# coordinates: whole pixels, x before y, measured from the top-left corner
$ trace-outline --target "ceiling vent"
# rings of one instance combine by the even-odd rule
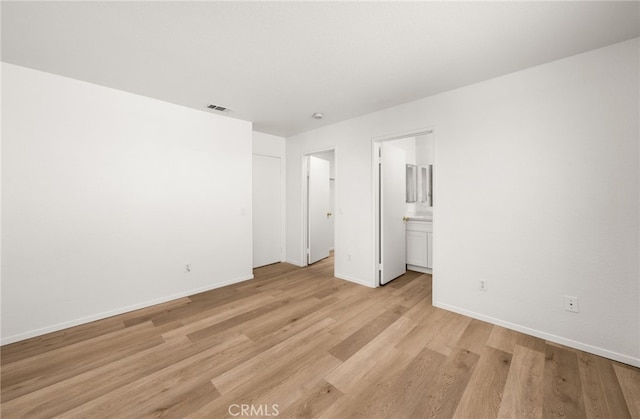
[[[214,104],[209,104],[208,103],[207,108],[218,112],[228,112],[232,111],[230,109],[223,106],[216,105]]]

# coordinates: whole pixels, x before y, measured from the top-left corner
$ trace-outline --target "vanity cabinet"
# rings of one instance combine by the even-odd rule
[[[406,259],[407,269],[427,273],[432,273],[432,251],[433,223],[430,221],[408,221],[406,224]]]

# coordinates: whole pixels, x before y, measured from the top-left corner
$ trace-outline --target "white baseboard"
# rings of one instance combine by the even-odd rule
[[[432,274],[432,269],[430,268],[422,267],[414,265],[407,264],[407,270],[415,271],[417,272],[429,274]]]
[[[0,338],[0,346],[43,335],[94,321],[100,320],[117,315],[133,311],[185,297],[252,279],[254,278],[253,273],[251,275],[240,277],[220,283],[213,284],[208,286],[190,290],[159,298],[141,303],[135,304],[120,308],[99,313],[37,329],[30,331],[14,335]]]
[[[299,267],[303,267],[306,265],[304,265],[299,261],[297,260],[287,259],[283,262],[288,263]]]
[[[334,273],[334,276],[339,279],[341,279],[358,284],[359,285],[365,286],[371,288],[376,288],[373,284],[367,281],[363,281],[363,280],[351,277],[337,273]]]
[[[503,327],[520,332],[546,340],[590,353],[640,368],[640,358],[622,354],[592,345],[558,336],[517,324],[512,323],[457,307],[435,301],[433,301],[433,306],[440,308]]]

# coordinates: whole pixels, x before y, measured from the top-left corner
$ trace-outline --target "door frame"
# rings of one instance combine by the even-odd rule
[[[404,132],[376,137],[372,138],[372,184],[373,192],[372,196],[374,197],[372,205],[373,209],[373,222],[372,231],[374,231],[374,236],[372,278],[374,278],[374,283],[375,287],[380,287],[380,269],[379,269],[381,254],[380,238],[381,236],[381,226],[380,207],[381,203],[380,184],[380,175],[379,168],[381,143],[429,134],[434,134],[434,127],[429,127]]]
[[[302,187],[302,191],[301,195],[302,199],[302,218],[301,216],[302,224],[302,238],[301,242],[302,244],[301,255],[302,267],[309,266],[308,261],[308,255],[307,250],[309,245],[308,240],[308,231],[309,227],[308,212],[308,186],[307,179],[309,170],[308,157],[317,154],[333,151],[334,155],[334,171],[335,179],[338,178],[338,148],[334,146],[323,148],[302,154],[302,179],[301,183]],[[333,214],[334,220],[334,257],[337,257],[339,249],[338,242],[338,230],[336,227],[336,210]],[[334,208],[338,208],[338,187],[339,182],[336,180],[334,184]]]

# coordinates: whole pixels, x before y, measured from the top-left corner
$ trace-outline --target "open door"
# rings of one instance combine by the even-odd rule
[[[308,178],[308,264],[314,263],[329,256],[331,244],[331,227],[330,218],[332,215],[330,211],[330,162],[310,155],[308,166],[309,171]]]
[[[390,144],[380,143],[379,179],[380,193],[380,241],[379,245],[380,253],[379,257],[380,267],[380,284],[383,285],[402,275],[406,272],[406,259],[405,250],[406,246],[404,218],[406,214],[405,189],[405,172],[406,154],[404,150]]]

